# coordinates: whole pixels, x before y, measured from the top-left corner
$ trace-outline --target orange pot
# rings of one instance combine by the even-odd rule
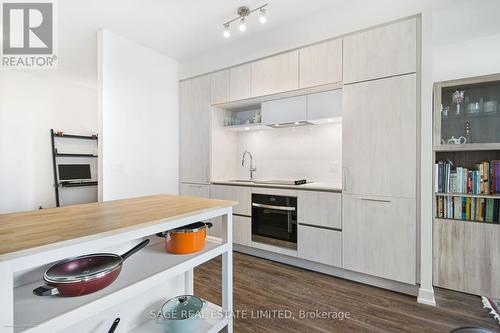
[[[193,224],[187,225],[182,227],[157,234],[157,236],[165,238],[165,248],[167,252],[177,254],[188,254],[197,252],[203,249],[205,245],[206,233],[207,229],[211,228],[213,225],[209,223],[198,222]]]

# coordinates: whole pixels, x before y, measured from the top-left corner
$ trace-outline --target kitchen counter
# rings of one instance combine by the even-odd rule
[[[223,180],[219,181],[212,181],[212,184],[217,185],[247,186],[252,187],[277,188],[283,189],[304,190],[314,191],[335,192],[342,192],[342,186],[339,184],[323,182],[315,182],[299,185],[284,185],[278,184],[258,183],[243,181],[236,181]]]
[[[156,195],[144,197],[70,206],[26,212],[0,215],[0,310],[0,333],[38,333],[68,331],[89,333],[109,328],[115,317],[121,317],[119,332],[146,332],[157,325],[149,315],[151,308],[175,296],[194,293],[193,269],[198,266],[216,257],[222,256],[222,305],[207,303],[207,316],[201,320],[200,325],[204,332],[218,332],[224,329],[232,333],[232,317],[225,315],[232,312],[232,207],[238,203],[233,201],[171,195]],[[90,253],[122,253],[145,238],[150,239],[150,244],[125,262],[116,281],[99,291],[79,297],[39,296],[33,294],[33,289],[45,284],[42,277],[49,264],[68,258]],[[222,231],[221,238],[207,238],[205,247],[198,252],[182,255],[171,254],[165,251],[164,241],[154,236],[158,232],[168,230],[196,222],[219,217]]]
[[[238,202],[171,195],[155,195],[145,197],[69,206],[17,213],[0,215],[0,262],[11,259],[35,253],[45,249],[61,247],[107,236],[115,235],[127,231],[131,231],[193,215],[228,207],[235,206]]]

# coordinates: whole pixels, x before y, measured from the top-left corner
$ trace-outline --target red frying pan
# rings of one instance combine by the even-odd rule
[[[116,280],[121,271],[123,262],[129,257],[143,248],[150,242],[148,238],[120,256],[120,255],[109,253],[101,253],[81,256],[64,260],[53,265],[46,271],[43,278],[47,285],[39,287],[33,290],[34,294],[40,296],[46,296],[58,294],[62,296],[79,296],[93,293],[106,287]]]

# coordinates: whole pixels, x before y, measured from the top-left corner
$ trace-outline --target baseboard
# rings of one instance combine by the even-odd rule
[[[421,304],[424,304],[432,306],[436,306],[436,303],[433,289],[426,289],[420,288],[418,294],[417,302]]]
[[[340,268],[317,263],[302,259],[259,249],[235,244],[233,244],[233,250],[238,252],[286,264],[293,266],[334,276],[377,287],[417,297],[419,289],[417,285],[412,285],[364,274],[351,271]]]

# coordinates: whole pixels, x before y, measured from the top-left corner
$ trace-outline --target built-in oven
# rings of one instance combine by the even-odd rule
[[[297,197],[292,197],[253,193],[252,196],[252,241],[286,248],[296,250],[297,248]]]

